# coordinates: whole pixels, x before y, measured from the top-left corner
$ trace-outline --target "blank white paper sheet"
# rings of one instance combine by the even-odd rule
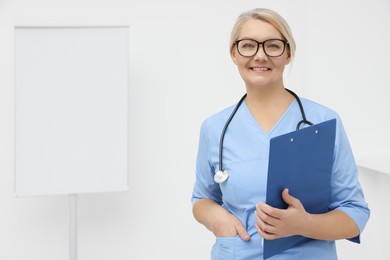
[[[19,196],[86,193],[94,192],[127,191],[128,122],[128,26],[50,27],[35,27],[21,26],[15,28],[15,96],[16,100],[15,123],[15,193]]]

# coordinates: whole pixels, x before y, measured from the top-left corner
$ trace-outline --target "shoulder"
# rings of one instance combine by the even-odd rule
[[[305,111],[307,119],[312,123],[317,124],[332,119],[336,119],[336,143],[343,142],[348,145],[348,139],[341,118],[338,113],[334,110],[328,107],[313,101],[307,99],[301,98],[301,101]]]
[[[233,105],[211,115],[204,120],[201,126],[201,138],[207,138],[211,143],[219,141],[221,134],[226,123],[226,122],[233,111],[235,106]]]
[[[226,122],[233,111],[234,107],[234,105],[232,105],[218,112],[211,115],[204,120],[202,125],[203,127],[207,127],[210,130],[214,129],[218,129],[222,130]]]
[[[326,106],[305,98],[300,98],[307,118],[314,123],[319,123],[327,120],[334,119],[340,120],[338,113],[334,110]]]

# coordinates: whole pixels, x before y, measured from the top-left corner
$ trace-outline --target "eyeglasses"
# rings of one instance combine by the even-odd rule
[[[287,43],[288,46],[288,42],[284,40],[278,39],[269,39],[265,41],[261,42],[251,39],[243,39],[233,42],[236,46],[238,53],[242,56],[246,57],[250,57],[255,56],[259,49],[260,44],[261,45],[265,54],[270,57],[278,57],[280,56],[284,53],[285,49]]]

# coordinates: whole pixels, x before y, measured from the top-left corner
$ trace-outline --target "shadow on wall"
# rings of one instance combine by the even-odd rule
[[[386,249],[390,243],[390,238],[388,234],[390,231],[390,222],[388,221],[390,213],[390,209],[387,205],[390,197],[390,174],[383,173],[362,167],[359,167],[360,176],[359,176],[362,187],[365,194],[366,200],[369,205],[371,212],[370,219],[366,227],[361,236],[361,244],[355,244],[345,240],[338,241],[338,254],[340,259],[390,259],[390,251]]]

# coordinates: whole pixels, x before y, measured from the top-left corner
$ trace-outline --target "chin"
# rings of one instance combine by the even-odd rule
[[[256,88],[265,88],[273,85],[271,81],[267,80],[251,80],[253,81],[248,81],[246,85],[248,86],[252,86]]]

